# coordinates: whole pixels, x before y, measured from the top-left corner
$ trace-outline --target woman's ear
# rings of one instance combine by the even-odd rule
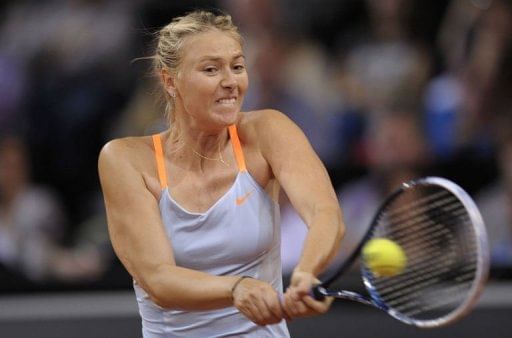
[[[161,72],[161,80],[165,89],[165,90],[172,98],[176,97],[175,76],[170,73],[167,69],[163,69]]]

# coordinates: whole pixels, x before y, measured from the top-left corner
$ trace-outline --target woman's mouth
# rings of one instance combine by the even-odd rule
[[[232,105],[236,103],[237,99],[234,97],[230,97],[232,98],[222,98],[215,101],[221,104],[228,105]]]

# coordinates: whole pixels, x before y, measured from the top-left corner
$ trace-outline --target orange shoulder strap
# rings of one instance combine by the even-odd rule
[[[167,188],[167,179],[165,167],[163,151],[162,147],[162,143],[160,134],[156,134],[152,136],[155,150],[155,157],[157,165],[158,175],[162,190],[163,189]]]
[[[238,167],[240,171],[247,171],[244,156],[242,149],[242,148],[238,135],[236,125],[233,125],[229,126],[229,133],[233,148]]]

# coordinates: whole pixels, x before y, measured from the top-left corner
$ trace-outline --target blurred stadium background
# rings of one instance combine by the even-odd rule
[[[220,0],[216,1],[120,0],[5,0],[0,3],[0,337],[140,337],[140,326],[130,279],[113,254],[109,241],[96,167],[97,155],[102,145],[112,138],[133,135],[147,135],[166,127],[161,105],[148,60],[137,60],[152,54],[153,33],[175,16],[197,8],[224,10],[231,14],[244,35],[251,82],[244,109],[273,108],[281,110],[299,124],[328,168],[345,214],[348,231],[339,259],[344,259],[383,196],[403,180],[422,175],[439,175],[453,180],[466,189],[479,204],[490,235],[492,265],[490,283],[474,313],[453,327],[434,331],[419,331],[397,323],[377,311],[354,304],[339,303],[325,316],[290,323],[293,337],[510,337],[512,301],[512,0]],[[282,203],[283,267],[285,280],[297,258],[306,229],[283,195]],[[356,271],[343,282],[357,286]]]

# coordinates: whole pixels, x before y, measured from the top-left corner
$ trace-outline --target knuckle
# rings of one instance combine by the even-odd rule
[[[262,320],[260,325],[266,325],[270,324],[270,320],[269,319],[265,319],[263,320]]]
[[[259,297],[258,293],[254,291],[251,291],[248,296],[250,296],[247,298],[249,298],[251,302],[255,302]]]
[[[272,312],[276,314],[280,314],[282,311],[281,306],[277,305],[273,305],[271,308]]]
[[[260,319],[261,320],[257,320],[256,323],[257,325],[261,326],[265,326],[266,324],[264,320]]]
[[[308,310],[306,307],[301,307],[300,309],[300,313],[301,315],[305,315],[308,314],[309,311]]]
[[[276,324],[280,322],[280,320],[276,318],[273,318],[270,322],[269,320],[269,324]]]
[[[237,303],[239,307],[247,307],[251,304],[250,303],[249,299],[245,298],[241,298],[243,299],[236,300],[235,303],[236,305]]]
[[[268,286],[265,284],[263,284],[258,287],[258,291],[261,293],[264,293],[269,292]]]
[[[264,311],[263,315],[265,320],[268,320],[272,318],[272,316],[270,312],[266,311]]]

